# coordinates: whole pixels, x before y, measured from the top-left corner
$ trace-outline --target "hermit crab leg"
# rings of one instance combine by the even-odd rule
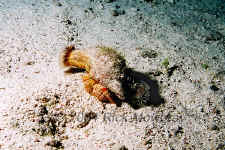
[[[107,88],[102,88],[103,94],[111,104],[115,104],[115,102],[111,97],[109,92]]]
[[[83,81],[85,89],[90,95],[95,96],[98,100],[103,101],[108,101],[113,104],[115,104],[114,100],[111,97],[108,89],[102,85],[97,82],[96,80],[92,79],[90,75],[88,74],[86,74],[82,76]]]
[[[111,103],[111,104],[115,104],[115,102],[111,97],[111,95],[108,89],[102,85],[100,84],[95,84],[93,88],[93,90],[92,95],[93,95],[99,99],[97,100],[103,101],[107,101]]]

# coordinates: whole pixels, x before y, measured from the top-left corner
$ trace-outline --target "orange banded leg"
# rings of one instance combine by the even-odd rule
[[[83,81],[85,89],[90,95],[95,96],[98,100],[103,101],[107,101],[113,104],[115,104],[114,100],[111,97],[110,93],[108,89],[102,85],[98,83],[97,82],[96,80],[92,79],[90,75],[88,74],[86,74],[82,76]]]
[[[96,83],[97,85],[97,82],[91,78],[89,74],[86,74],[82,76],[83,81],[85,90],[90,94],[93,92],[93,87]]]
[[[111,94],[110,94],[109,90],[100,84],[95,84],[93,88],[93,90],[92,95],[93,95],[98,98],[98,100],[102,101],[106,101],[112,103],[110,104],[115,104],[115,101],[111,98]]]

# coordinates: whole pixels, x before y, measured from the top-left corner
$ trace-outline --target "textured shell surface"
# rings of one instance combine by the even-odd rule
[[[98,46],[100,47],[94,47],[90,48],[82,49],[88,56],[91,60],[90,69],[90,75],[96,80],[118,96],[118,98],[123,99],[121,100],[125,99],[122,87],[122,83],[121,80],[123,79],[124,75],[124,70],[126,66],[125,61],[125,59],[115,50],[111,48],[106,47],[102,47]]]

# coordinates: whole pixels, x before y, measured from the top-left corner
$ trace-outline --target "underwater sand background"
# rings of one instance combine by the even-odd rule
[[[141,0],[84,0],[80,1],[76,0],[0,0],[0,149],[53,149],[57,148],[72,149],[94,149],[98,150],[126,148],[131,149],[201,149],[225,149],[225,97],[224,93],[225,57],[225,4],[223,0],[211,0],[203,1],[187,0],[154,0],[149,2]],[[103,107],[101,103],[84,91],[81,79],[81,73],[66,75],[58,65],[58,54],[64,47],[74,43],[79,48],[85,48],[90,46],[103,45],[117,49],[125,58],[128,66],[136,71],[148,74],[152,79],[157,80],[160,90],[160,94],[166,102],[158,106],[147,106],[137,109],[132,108],[129,104],[123,103],[121,107],[107,104]],[[93,112],[97,114],[97,118],[91,120],[87,125],[82,128],[76,127],[82,122],[78,117],[82,112]],[[114,120],[109,121],[106,115],[114,116]],[[176,66],[172,73],[167,71]],[[139,119],[134,119],[135,113]]]

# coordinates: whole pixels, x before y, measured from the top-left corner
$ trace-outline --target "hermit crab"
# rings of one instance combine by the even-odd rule
[[[126,67],[125,59],[115,50],[111,48],[103,46],[100,46],[82,49],[76,49],[74,45],[72,45],[65,48],[65,50],[61,52],[60,57],[60,62],[61,66],[71,68],[77,68],[84,69],[86,73],[82,77],[85,89],[88,93],[96,97],[98,100],[112,103],[116,103],[115,102],[114,96],[123,101],[125,98],[122,82],[124,78],[124,74]]]

